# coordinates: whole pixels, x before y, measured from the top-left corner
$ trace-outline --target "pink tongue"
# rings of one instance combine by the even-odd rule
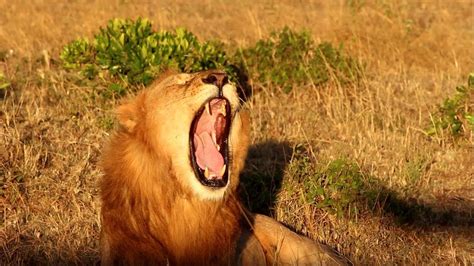
[[[195,151],[196,160],[199,167],[202,169],[208,168],[210,172],[211,176],[214,175],[220,177],[219,173],[224,165],[224,158],[217,149],[209,133],[210,132],[202,132],[199,136],[196,134],[194,135]]]
[[[208,169],[209,173],[208,178],[212,179],[217,178],[222,178],[221,172],[225,163],[222,154],[218,151],[215,143],[212,139],[211,134],[215,134],[216,140],[217,141],[221,142],[226,123],[221,111],[226,103],[225,100],[219,99],[213,99],[209,104],[210,114],[208,111],[204,110],[199,119],[195,129],[193,137],[196,161],[199,167],[203,170]]]

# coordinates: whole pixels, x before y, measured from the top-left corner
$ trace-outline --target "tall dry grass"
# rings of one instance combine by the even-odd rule
[[[464,84],[468,73],[473,71],[474,22],[472,1],[239,1],[235,3],[211,0],[190,3],[186,1],[109,1],[59,3],[52,1],[0,1],[0,52],[5,52],[0,67],[12,84],[2,99],[1,124],[1,192],[0,261],[4,264],[29,264],[34,262],[48,264],[93,263],[98,261],[99,206],[97,184],[100,174],[97,164],[102,144],[106,138],[114,102],[104,102],[95,97],[90,86],[79,82],[59,67],[58,54],[63,45],[79,36],[90,36],[110,18],[147,16],[157,28],[170,29],[182,25],[203,39],[219,39],[232,46],[246,46],[286,25],[294,29],[307,28],[317,41],[343,42],[348,53],[360,59],[366,66],[365,78],[358,86],[344,87],[334,83],[321,87],[310,86],[298,88],[287,94],[253,83],[254,94],[248,105],[252,113],[254,155],[248,165],[268,174],[281,174],[282,180],[275,191],[274,201],[268,203],[272,215],[296,230],[333,246],[359,264],[472,264],[474,260],[474,241],[472,212],[474,208],[474,156],[472,136],[456,143],[445,137],[430,139],[423,132],[429,124],[429,116],[443,99],[452,94],[456,85]],[[302,189],[292,176],[294,167],[298,167],[295,155],[281,163],[271,154],[284,150],[289,156],[299,148],[303,148],[311,163],[321,165],[338,158],[348,158],[356,163],[365,174],[379,181],[386,190],[396,192],[409,208],[427,208],[434,213],[454,218],[448,224],[442,219],[432,219],[399,223],[397,216],[381,207],[352,219],[340,218],[301,201]]]

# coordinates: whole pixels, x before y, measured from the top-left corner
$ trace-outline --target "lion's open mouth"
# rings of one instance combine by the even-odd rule
[[[198,179],[203,185],[211,187],[225,187],[228,181],[228,165],[229,161],[228,148],[228,140],[231,121],[230,116],[230,106],[228,101],[224,98],[217,97],[210,100],[201,107],[197,113],[192,123],[190,133],[190,141],[191,163]]]

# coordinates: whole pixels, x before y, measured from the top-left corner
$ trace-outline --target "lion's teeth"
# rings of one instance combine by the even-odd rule
[[[219,152],[220,150],[220,145],[218,144],[216,144],[216,147]]]
[[[208,167],[206,165],[205,169],[204,174],[206,178],[209,178],[210,175]]]
[[[221,110],[220,110],[223,116],[225,117],[226,115],[226,109],[225,104],[223,105],[221,105]]]
[[[219,175],[222,177],[224,174],[226,169],[226,165],[224,164],[221,170]]]
[[[212,115],[210,109],[210,103],[206,103],[205,106],[206,111],[208,115]]]

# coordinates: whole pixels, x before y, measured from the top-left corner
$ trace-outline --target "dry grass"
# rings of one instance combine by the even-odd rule
[[[430,140],[422,133],[429,122],[429,115],[444,98],[452,93],[456,85],[464,84],[468,73],[473,71],[474,22],[472,1],[303,1],[239,1],[235,3],[213,0],[190,3],[186,1],[158,1],[134,4],[129,1],[81,1],[59,4],[52,1],[0,1],[0,52],[12,49],[13,55],[0,62],[0,68],[13,83],[2,100],[0,138],[1,179],[0,202],[1,206],[0,257],[1,264],[60,263],[92,263],[98,261],[99,207],[97,181],[100,177],[97,161],[107,132],[113,101],[105,102],[95,98],[91,88],[78,82],[58,66],[58,53],[63,45],[79,36],[90,36],[111,17],[149,17],[156,27],[168,29],[183,25],[203,39],[216,38],[235,45],[247,45],[285,25],[296,29],[308,28],[316,40],[344,42],[346,49],[366,64],[367,73],[360,87],[344,88],[334,84],[323,87],[298,88],[289,94],[280,93],[277,88],[263,88],[254,83],[254,95],[249,104],[253,117],[253,158],[249,159],[249,171],[258,171],[268,175],[282,175],[282,181],[274,181],[274,201],[267,203],[276,218],[301,232],[331,245],[359,264],[473,264],[474,260],[473,212],[474,208],[474,175],[473,136],[468,136],[456,144],[446,138]],[[301,143],[311,162],[318,165],[343,157],[356,162],[365,174],[378,181],[383,189],[397,194],[405,210],[424,208],[449,219],[426,219],[398,221],[400,213],[381,207],[363,213],[355,219],[339,218],[302,201],[301,186],[291,177],[299,158],[270,158],[265,155],[284,151],[289,154]]]

